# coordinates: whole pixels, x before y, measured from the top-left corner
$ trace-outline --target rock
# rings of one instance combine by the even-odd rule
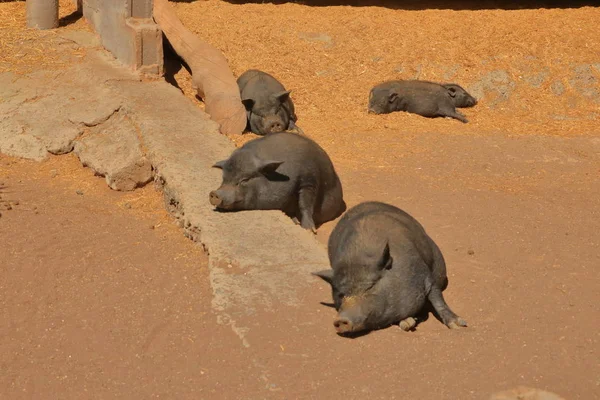
[[[491,396],[489,400],[565,400],[565,399],[553,393],[539,389],[531,388],[521,386],[514,389],[496,393]]]
[[[142,153],[135,128],[126,118],[124,113],[119,113],[108,121],[93,128],[91,134],[75,144],[75,152],[84,166],[90,167],[97,175],[104,176],[108,185],[114,190],[129,191],[146,184],[152,179],[152,168],[150,163]]]

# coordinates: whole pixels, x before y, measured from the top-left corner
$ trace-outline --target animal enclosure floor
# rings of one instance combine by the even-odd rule
[[[444,295],[451,308],[468,321],[470,327],[452,332],[432,317],[407,334],[393,327],[354,339],[336,337],[332,323],[335,311],[319,303],[330,301],[330,290],[317,278],[313,288],[300,296],[298,307],[278,305],[250,316],[247,348],[211,308],[212,295],[204,253],[185,238],[163,209],[162,199],[152,186],[126,194],[109,191],[103,179],[82,168],[73,155],[54,157],[41,164],[0,157],[0,308],[4,312],[0,326],[0,398],[119,398],[240,399],[346,398],[351,399],[486,399],[493,392],[523,385],[548,389],[570,400],[590,400],[600,397],[599,299],[600,231],[600,137],[596,97],[600,9],[446,10],[406,10],[383,7],[311,6],[291,3],[238,5],[212,0],[172,3],[186,26],[223,51],[237,76],[249,68],[259,68],[276,75],[293,94],[301,128],[328,151],[340,175],[349,207],[365,200],[382,200],[400,206],[420,220],[446,256],[450,284]],[[454,81],[485,93],[477,108],[464,110],[470,124],[441,119],[432,120],[401,113],[378,117],[365,114],[368,88],[379,81],[396,77]],[[50,57],[38,65],[40,51],[20,52],[35,43],[35,33],[23,30],[25,2],[0,2],[2,37],[15,40],[0,57],[1,69],[22,72],[52,64]],[[185,69],[176,74],[178,84],[193,99]],[[319,228],[318,238],[325,244],[334,222]],[[61,16],[70,15],[73,1],[61,0]],[[80,19],[63,29],[86,28]],[[239,145],[255,136],[232,137]],[[283,315],[291,322],[285,325],[274,323]]]

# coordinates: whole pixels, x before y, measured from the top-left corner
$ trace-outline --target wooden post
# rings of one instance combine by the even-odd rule
[[[58,0],[26,0],[26,15],[27,27],[41,29],[52,29],[58,27]]]

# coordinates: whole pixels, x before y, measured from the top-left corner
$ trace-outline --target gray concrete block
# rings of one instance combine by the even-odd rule
[[[103,46],[111,52],[119,61],[135,70],[145,74],[156,75],[162,75],[163,68],[162,32],[152,19],[152,0],[131,0],[127,1],[117,0],[83,0],[83,15],[100,35]]]
[[[153,0],[130,0],[129,4],[130,10],[130,17],[137,18],[152,18],[153,6]]]
[[[158,75],[162,75],[163,71],[163,45],[162,32],[157,25],[150,19],[143,19],[129,18],[126,23],[133,35],[134,45],[134,54],[135,58],[134,65],[134,69],[145,74]]]

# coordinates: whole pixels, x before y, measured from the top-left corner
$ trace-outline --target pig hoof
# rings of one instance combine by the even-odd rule
[[[451,321],[447,324],[448,328],[453,329],[459,329],[462,327],[467,327],[467,322],[463,319],[459,317],[457,317],[457,318]]]
[[[416,326],[416,321],[414,318],[410,317],[400,321],[399,326],[403,331],[408,331],[412,329]]]
[[[297,217],[293,217],[292,220],[296,225],[301,225],[301,223]]]
[[[305,219],[301,225],[301,227],[312,232],[316,234],[316,228],[314,223],[312,220],[308,221]]]

